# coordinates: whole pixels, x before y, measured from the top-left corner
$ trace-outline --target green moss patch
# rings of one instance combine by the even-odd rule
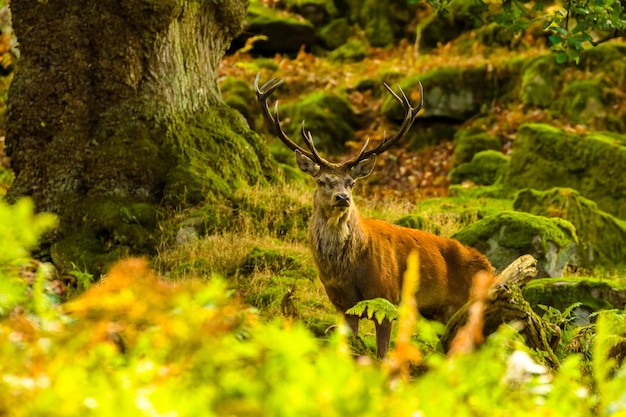
[[[358,62],[364,60],[368,55],[366,47],[361,41],[357,40],[353,40],[343,44],[331,52],[328,56],[328,60],[335,62]]]
[[[285,116],[290,118],[292,122],[289,126],[284,127],[292,137],[300,137],[301,127],[301,122],[305,120],[305,128],[312,133],[316,147],[321,151],[332,153],[343,153],[345,143],[354,140],[354,132],[360,125],[358,118],[347,100],[334,94],[323,92],[316,92],[305,96],[296,102],[287,104],[283,108]]]
[[[546,191],[527,189],[521,190],[517,195],[513,205],[515,210],[528,212],[537,215],[562,218],[571,222],[576,228],[580,241],[580,257],[583,261],[585,266],[601,265],[606,266],[617,266],[626,262],[626,221],[621,220],[599,209],[596,203],[581,196],[576,190],[564,188],[554,188]]]
[[[242,186],[265,182],[269,178],[274,178],[277,174],[275,162],[271,158],[258,135],[248,129],[238,112],[226,106],[211,108],[188,122],[179,124],[170,133],[168,139],[172,148],[172,153],[177,159],[176,167],[169,174],[164,193],[164,201],[171,205],[197,204],[205,201],[213,202],[232,197],[234,191]]]
[[[554,278],[538,279],[530,281],[523,290],[524,297],[539,314],[540,310],[537,305],[548,305],[563,311],[573,304],[579,302],[585,307],[594,311],[609,309],[622,309],[626,303],[626,281],[621,281],[582,277],[569,277],[567,278]]]
[[[456,167],[450,172],[449,176],[451,184],[459,184],[467,180],[479,185],[490,185],[495,183],[502,178],[504,172],[509,161],[509,158],[498,151],[488,150],[475,154],[471,162],[461,164]]]
[[[502,141],[499,137],[483,132],[477,132],[473,130],[460,130],[455,137],[455,148],[453,156],[453,164],[457,165],[471,161],[475,154],[482,151],[491,150],[497,151],[501,149]]]
[[[394,223],[401,226],[416,229],[423,230],[436,235],[441,235],[441,227],[432,221],[425,217],[421,215],[417,214],[410,214],[400,218],[396,221]]]
[[[465,244],[476,248],[485,254],[497,269],[502,269],[520,256],[529,253],[537,259],[540,276],[557,276],[562,275],[564,269],[570,265],[577,265],[576,253],[578,241],[574,226],[565,220],[532,215],[527,213],[507,211],[486,217],[468,226],[456,233],[453,237]]]
[[[519,129],[505,177],[505,181],[513,187],[544,190],[556,187],[566,187],[576,189],[583,196],[596,202],[599,208],[622,219],[626,219],[626,184],[623,180],[623,174],[626,170],[626,136],[612,133],[599,132],[582,135],[568,132],[543,124],[525,124]]]

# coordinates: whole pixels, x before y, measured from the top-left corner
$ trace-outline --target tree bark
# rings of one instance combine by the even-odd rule
[[[273,165],[258,137],[247,129],[244,120],[222,103],[218,83],[219,63],[232,38],[240,31],[248,0],[63,0],[13,0],[11,4],[14,31],[19,41],[22,58],[10,90],[6,145],[16,177],[8,196],[13,199],[23,195],[32,197],[39,210],[57,213],[61,219],[61,228],[50,238],[52,259],[63,269],[73,264],[98,271],[120,256],[151,251],[156,245],[157,207],[200,203],[207,198],[227,197],[238,184],[256,182],[272,175]],[[246,164],[244,173],[234,164]]]

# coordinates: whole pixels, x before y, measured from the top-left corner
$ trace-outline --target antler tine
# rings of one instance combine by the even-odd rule
[[[254,86],[259,104],[266,122],[272,127],[276,136],[288,147],[292,150],[300,152],[317,163],[322,164],[327,164],[329,163],[319,156],[312,146],[307,143],[307,146],[312,152],[306,150],[291,139],[281,128],[278,110],[278,101],[275,102],[273,114],[270,112],[267,101],[271,95],[284,81],[284,79],[272,78],[259,88],[260,73],[257,73],[254,83]]]
[[[320,156],[315,148],[313,138],[311,132],[305,129],[305,120],[303,120],[301,126],[301,131],[302,137],[305,143],[310,150],[313,156],[313,160],[317,163],[321,165],[329,165],[329,162]]]
[[[388,139],[384,137],[380,144],[376,147],[368,151],[365,151],[365,146],[357,156],[345,164],[349,166],[354,166],[362,160],[381,154],[391,147],[408,132],[416,117],[423,106],[424,100],[423,88],[422,83],[418,81],[420,96],[419,103],[414,108],[403,90],[398,84],[401,96],[394,92],[392,88],[387,83],[383,82],[384,87],[389,91],[393,98],[401,104],[405,111],[404,119],[398,131],[393,136]],[[366,140],[366,145],[369,143]]]

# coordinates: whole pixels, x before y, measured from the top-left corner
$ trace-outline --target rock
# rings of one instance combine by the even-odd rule
[[[502,141],[500,137],[495,136],[488,133],[473,129],[471,130],[462,130],[458,131],[454,138],[455,142],[455,148],[453,156],[453,165],[457,165],[471,161],[475,154],[482,151],[491,150],[497,151],[501,149],[502,145]]]
[[[471,161],[467,163],[463,163],[451,170],[449,176],[451,184],[459,184],[466,181],[470,181],[478,185],[491,185],[497,182],[502,177],[510,158],[500,152],[492,150],[487,150],[475,154]]]
[[[549,217],[558,217],[570,221],[575,227],[580,241],[579,256],[585,267],[600,265],[609,267],[623,264],[626,257],[626,221],[621,220],[599,209],[596,203],[583,197],[575,190],[567,188],[555,188],[545,191],[523,189],[517,195],[513,204],[514,209],[538,215]]]
[[[483,64],[468,68],[448,67],[437,68],[426,73],[405,78],[399,83],[409,98],[415,99],[419,97],[417,84],[419,80],[423,84],[425,96],[424,110],[421,119],[436,118],[461,122],[480,114],[483,110],[492,106],[495,99],[505,100],[507,95],[511,93],[514,88],[521,69],[521,62],[512,59],[510,62],[504,63],[498,68]],[[390,97],[386,97],[380,110],[390,119],[401,123],[403,117],[403,113],[400,105]]]
[[[496,269],[501,269],[508,265],[517,258],[526,254],[532,255],[538,262],[539,277],[548,277],[561,276],[568,266],[577,267],[580,263],[576,255],[578,247],[578,238],[573,225],[565,220],[532,215],[527,213],[508,211],[485,217],[461,230],[452,236],[466,245],[474,247],[486,255]]]
[[[333,51],[328,55],[328,60],[336,62],[358,62],[363,60],[368,56],[367,50],[365,46],[362,42],[358,40],[354,40],[344,44]]]
[[[345,142],[354,140],[354,131],[360,126],[360,122],[347,100],[334,94],[325,92],[316,92],[302,97],[296,102],[286,104],[281,108],[286,121],[290,119],[289,125],[283,122],[283,127],[292,137],[300,136],[301,123],[304,119],[306,130],[311,131],[315,145],[319,151],[331,153],[343,153]]]
[[[570,133],[545,124],[524,124],[518,131],[504,181],[516,189],[529,188],[545,190],[555,187],[566,187],[576,189],[585,198],[595,201],[599,208],[622,219],[626,219],[626,183],[623,179],[623,174],[626,170],[626,136],[614,133],[598,132],[583,134]]]
[[[441,227],[437,224],[421,215],[417,214],[410,214],[402,217],[393,223],[401,226],[416,229],[423,230],[430,233],[437,235],[441,235]]]
[[[249,7],[242,34],[233,40],[230,50],[236,50],[242,48],[250,38],[259,37],[254,43],[251,52],[258,55],[273,56],[277,53],[291,54],[296,53],[303,47],[310,48],[315,42],[316,38],[314,25],[308,21],[291,14],[266,7],[260,2],[252,2]]]
[[[597,311],[607,309],[623,309],[626,303],[626,286],[618,281],[607,279],[580,277],[569,277],[565,278],[550,278],[531,280],[523,290],[523,296],[539,314],[542,310],[537,306],[544,305],[556,308],[562,312],[575,303],[581,302],[580,308],[589,311]]]
[[[562,66],[557,63],[555,57],[551,54],[536,57],[526,64],[523,72],[520,96],[522,103],[548,109],[555,101],[558,93],[562,87]]]
[[[345,17],[339,19],[335,19],[317,31],[317,36],[325,47],[331,50],[337,49],[338,48],[345,44],[352,33],[352,30],[348,21]]]

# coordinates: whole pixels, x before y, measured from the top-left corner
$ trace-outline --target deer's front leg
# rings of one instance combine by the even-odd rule
[[[379,359],[385,358],[389,345],[392,326],[391,321],[384,319],[380,325],[377,320],[374,320],[375,324],[376,331],[377,349],[377,355]]]
[[[359,317],[352,315],[345,314],[344,317],[347,324],[351,330],[354,335],[354,336],[358,336],[359,321],[360,319]]]

